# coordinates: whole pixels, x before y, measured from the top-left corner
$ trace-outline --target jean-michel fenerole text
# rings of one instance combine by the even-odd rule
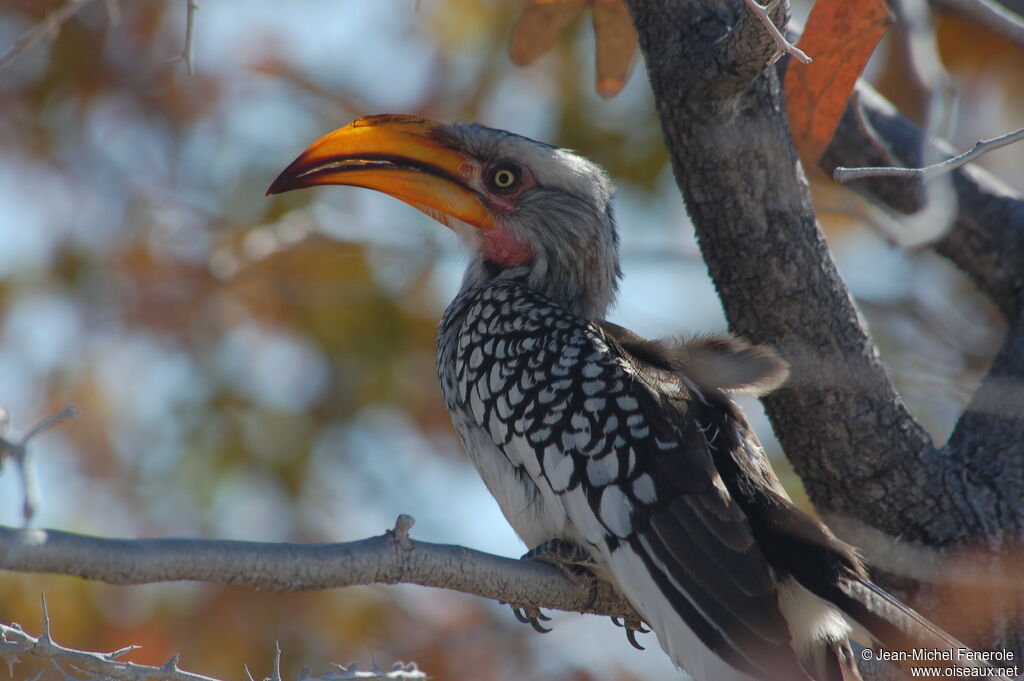
[[[957,661],[961,662],[970,661],[1005,662],[1012,662],[1015,658],[1014,652],[1009,650],[989,651],[977,651],[963,647],[955,649],[914,648],[906,650],[873,650],[875,659],[887,661]]]

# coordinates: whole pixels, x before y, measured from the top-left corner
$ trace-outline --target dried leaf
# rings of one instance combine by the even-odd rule
[[[804,168],[813,168],[830,141],[852,90],[873,51],[893,19],[884,0],[818,0],[813,8],[798,46],[814,59],[809,65],[792,61],[788,68],[785,85],[788,112],[795,145]]]
[[[550,50],[561,34],[579,15],[587,4],[587,0],[532,0],[525,9],[514,27],[509,49],[510,57],[515,64],[522,66],[529,64]]]
[[[592,10],[596,49],[596,87],[599,94],[605,98],[613,97],[622,89],[629,75],[638,46],[638,40],[627,5],[625,0],[593,0]]]
[[[586,5],[592,5],[596,52],[596,89],[602,97],[609,98],[620,92],[628,77],[639,45],[626,0],[531,0],[514,27],[509,51],[513,62],[522,66],[530,63],[551,49],[559,37],[578,16]]]

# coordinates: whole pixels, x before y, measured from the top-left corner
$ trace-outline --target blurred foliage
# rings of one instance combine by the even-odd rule
[[[629,8],[625,0],[562,0],[555,2],[548,0],[530,0],[520,15],[512,31],[509,44],[509,54],[513,62],[521,66],[529,65],[552,48],[558,41],[562,33],[578,19],[583,10],[589,6],[594,30],[595,56],[595,86],[598,93],[605,98],[613,97],[620,92],[629,76],[638,51],[638,38],[631,20]]]
[[[263,199],[272,176],[313,138],[357,115],[393,107],[443,118],[479,119],[512,98],[501,89],[513,70],[501,45],[515,14],[509,2],[393,3],[384,12],[363,10],[352,21],[376,27],[380,47],[354,47],[352,68],[296,54],[296,33],[331,34],[349,11],[306,4],[304,26],[275,34],[276,4],[233,9],[206,7],[197,15],[196,74],[189,79],[180,61],[185,21],[183,3],[118,3],[116,22],[104,2],[86,5],[52,37],[32,47],[0,73],[0,252],[0,376],[0,402],[12,410],[17,427],[73,401],[82,407],[82,417],[43,439],[36,452],[45,496],[41,524],[100,534],[135,536],[191,535],[302,541],[353,539],[386,529],[374,520],[409,510],[403,488],[359,490],[394,471],[387,449],[405,444],[400,436],[364,447],[395,424],[424,438],[421,455],[461,458],[436,382],[433,335],[444,304],[437,290],[437,264],[456,247],[398,207],[364,210],[365,198],[342,194],[325,214],[311,192]],[[0,619],[39,631],[38,595],[46,592],[57,641],[100,651],[141,644],[129,659],[156,664],[180,650],[185,669],[237,679],[247,663],[257,676],[269,672],[276,640],[283,647],[286,674],[307,665],[415,659],[436,678],[591,678],[576,662],[549,668],[535,653],[536,635],[493,604],[447,593],[425,595],[382,588],[281,596],[197,585],[116,588],[63,578],[0,575]],[[533,133],[603,150],[600,159],[621,176],[642,178],[648,192],[666,162],[648,99],[628,106],[648,120],[631,135],[588,115],[590,91],[572,78],[587,53],[567,45],[551,63],[554,73],[518,72],[522,87],[543,89]],[[413,42],[427,82],[397,95],[381,80],[389,47]],[[0,49],[60,5],[32,0],[0,7]],[[16,486],[5,476],[3,518],[16,523]],[[38,666],[29,661],[15,668],[15,678],[31,678]],[[225,21],[249,22],[241,34],[223,26]],[[440,517],[477,512],[454,506]],[[380,19],[396,11],[405,20],[386,24]]]
[[[665,275],[667,281],[619,306],[656,309],[654,320],[673,332],[693,331],[695,306],[676,287],[705,271],[698,260],[663,255],[694,250],[690,231],[667,228],[681,221],[650,92],[639,67],[620,95],[606,103],[593,90],[593,36],[585,22],[574,25],[549,55],[520,70],[507,59],[507,38],[523,4],[489,0],[396,0],[348,4],[247,2],[205,4],[197,17],[196,74],[189,79],[179,61],[185,25],[184,2],[91,2],[53,35],[0,71],[0,399],[20,429],[72,402],[81,406],[81,417],[39,439],[35,450],[44,497],[39,524],[92,533],[127,536],[193,536],[302,541],[353,539],[382,532],[398,512],[414,513],[426,538],[466,542],[508,530],[479,526],[478,516],[498,517],[466,470],[435,381],[433,336],[461,260],[453,238],[406,208],[357,191],[302,192],[264,199],[269,181],[311,140],[361,114],[390,110],[485,122],[574,148],[606,166],[620,184],[627,276]],[[631,679],[624,668],[669,669],[659,653],[634,654],[617,629],[596,620],[580,653],[557,638],[576,623],[563,617],[549,637],[538,637],[491,603],[438,591],[378,588],[283,596],[196,585],[115,588],[71,579],[0,574],[0,619],[39,632],[38,594],[46,592],[58,642],[100,651],[141,643],[131,659],[157,664],[179,651],[186,669],[231,678],[269,673],[275,640],[284,648],[286,672],[333,662],[415,660],[436,679]],[[948,427],[999,338],[995,316],[963,281],[935,259],[894,253],[854,217],[848,194],[821,201],[823,222],[907,397],[938,434]],[[989,94],[963,103],[962,118],[973,137],[1000,132],[1020,113],[1020,54],[945,17],[940,24],[944,55],[973,93],[999,93],[998,117]],[[0,51],[59,5],[57,1],[9,0],[0,7]],[[891,46],[875,74],[890,96],[909,97]],[[0,520],[18,522],[17,486],[10,475],[0,477]],[[1020,187],[1020,151],[1006,150],[1018,162],[1006,179]],[[25,662],[13,677],[31,678],[36,668]],[[644,229],[654,247],[636,248]],[[616,643],[597,646],[592,631]]]

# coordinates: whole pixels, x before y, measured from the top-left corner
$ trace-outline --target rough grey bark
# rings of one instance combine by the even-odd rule
[[[353,542],[330,544],[298,544],[173,538],[140,540],[111,539],[50,530],[17,529],[0,526],[0,569],[29,573],[64,574],[120,585],[145,584],[172,581],[192,581],[243,586],[282,593],[359,585],[409,583],[458,591],[528,608],[539,607],[635,619],[636,613],[611,584],[583,575],[571,578],[554,566],[536,561],[505,558],[458,546],[414,541],[407,535],[412,525],[410,517],[401,515],[395,529],[380,536]]]
[[[1020,366],[1024,353],[1014,332],[971,405],[982,409],[964,416],[948,446],[940,449],[908,410],[895,390],[830,255],[812,210],[807,184],[790,139],[778,74],[766,67],[774,49],[766,32],[752,31],[740,0],[629,0],[677,180],[697,232],[699,243],[733,331],[776,346],[795,368],[792,382],[763,401],[776,433],[820,512],[851,518],[912,542],[946,548],[984,547],[997,562],[1019,535],[1022,500],[1020,387]],[[987,229],[977,214],[965,214],[937,248],[959,263],[974,262],[974,277],[1008,315],[1020,308],[1020,231]],[[983,628],[949,620],[938,623],[978,645],[1022,650],[1024,621],[1014,598],[991,604],[993,617]],[[928,585],[905,585],[903,592],[928,611]],[[1012,196],[999,208],[979,198],[992,212],[1021,210]],[[989,430],[1008,439],[986,436]]]
[[[1024,285],[1024,198],[982,169],[967,165],[951,174],[959,211],[949,232],[933,245],[936,251],[961,268],[998,307],[1010,325],[1003,346],[943,450],[977,478],[989,480],[984,484],[1001,489],[998,499],[975,526],[961,520],[966,536],[1004,532],[1019,534],[1024,527],[1024,459],[1021,455],[1024,444],[1024,375],[1021,319]],[[882,161],[910,166],[920,163],[922,132],[868,86],[860,84],[820,165],[829,172],[838,165],[871,165]],[[900,180],[884,182],[873,180],[850,183],[853,188],[893,210],[909,214],[920,207],[921,194],[917,184]],[[936,145],[941,152],[952,155],[955,151],[946,143]]]
[[[932,543],[965,545],[985,554],[989,569],[1018,575],[1019,545],[1024,519],[1024,301],[1024,198],[982,169],[969,165],[951,174],[958,210],[952,228],[932,247],[964,271],[1001,311],[1009,325],[1004,343],[940,454],[948,464],[943,486],[956,501],[959,522],[948,528],[932,528],[939,540]],[[838,165],[876,165],[883,163],[912,167],[921,164],[922,132],[868,86],[860,84],[820,165],[829,173]],[[1019,651],[1024,642],[1024,605],[1019,590],[982,590],[974,594],[975,605],[993,613],[988,630],[972,632],[993,646],[1003,645]],[[922,197],[919,184],[903,181],[880,182],[880,178],[849,183],[852,188],[892,210],[908,214],[920,208]],[[948,156],[956,153],[947,143],[937,142],[937,149]],[[903,529],[897,526],[882,528],[895,535]]]

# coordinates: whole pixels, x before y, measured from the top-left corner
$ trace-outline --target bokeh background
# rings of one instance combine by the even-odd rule
[[[207,1],[196,16],[194,76],[176,59],[185,40],[185,1],[90,2],[54,35],[0,69],[0,405],[11,412],[13,436],[73,402],[81,416],[38,438],[31,451],[43,503],[32,525],[121,537],[189,536],[274,541],[344,541],[380,534],[403,512],[417,518],[413,536],[514,556],[524,551],[460,451],[436,386],[433,339],[439,317],[458,285],[465,256],[453,235],[405,205],[365,190],[327,188],[264,198],[269,181],[313,140],[362,113],[401,112],[482,122],[576,149],[607,167],[617,181],[625,279],[613,320],[648,336],[725,330],[725,323],[671,175],[641,62],[619,97],[606,101],[594,94],[593,34],[586,13],[550,54],[526,69],[512,66],[505,46],[523,3],[505,0]],[[45,592],[58,642],[95,651],[142,645],[129,659],[158,665],[176,651],[188,670],[233,679],[270,674],[275,640],[284,648],[284,674],[326,672],[330,662],[415,660],[436,679],[671,679],[675,673],[649,636],[647,652],[636,652],[606,619],[562,614],[545,637],[515,622],[507,608],[476,598],[410,586],[365,588],[283,596],[194,584],[114,588],[69,578],[0,574],[0,620],[40,633],[39,595]],[[932,254],[893,247],[867,222],[855,197],[815,174],[812,180],[820,215],[838,260],[906,401],[942,442],[1002,336],[998,316],[957,271]],[[952,16],[938,15],[940,46],[961,97],[951,141],[961,148],[1020,126],[1024,114],[1024,58],[1017,48]],[[867,76],[909,113],[923,107],[907,75],[898,41],[889,35],[872,61]],[[61,3],[47,0],[6,0],[0,7],[0,52]],[[1024,189],[1024,146],[989,154],[982,162],[1018,190]],[[0,524],[21,524],[21,490],[10,465],[0,475]],[[755,401],[746,403],[792,494],[803,497]],[[14,679],[30,679],[38,668],[28,661],[14,668]]]

